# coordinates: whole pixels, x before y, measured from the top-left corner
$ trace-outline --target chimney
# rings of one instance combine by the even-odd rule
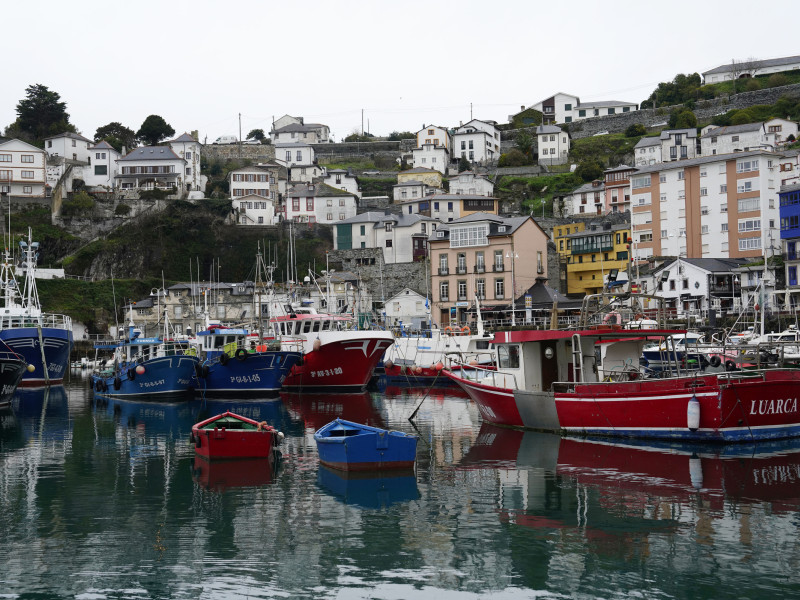
[[[521,105],[520,110],[520,111],[524,111],[525,110],[525,106],[523,105]]]
[[[121,148],[121,155],[124,156],[126,155],[126,146],[123,145]]]

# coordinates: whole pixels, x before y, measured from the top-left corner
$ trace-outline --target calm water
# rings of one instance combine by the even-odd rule
[[[17,394],[12,411],[0,415],[0,598],[437,598],[800,598],[800,443],[719,450],[682,446],[658,448],[572,440],[481,425],[475,405],[449,390],[427,396],[416,419],[421,437],[415,474],[383,478],[347,478],[319,466],[312,431],[337,416],[405,431],[414,431],[407,419],[426,391],[390,389],[361,396],[287,396],[275,401],[165,404],[98,401],[80,378],[63,388]],[[286,434],[281,460],[274,465],[260,461],[210,465],[195,459],[188,437],[193,422],[227,408],[270,422]]]

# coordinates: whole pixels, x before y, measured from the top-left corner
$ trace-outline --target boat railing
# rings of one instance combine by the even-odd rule
[[[37,316],[19,314],[17,315],[6,315],[0,318],[0,329],[6,329],[16,327],[41,327],[72,330],[72,318],[66,315],[51,313],[43,313]]]
[[[448,366],[448,370],[460,370],[460,376],[466,380],[494,387],[499,387],[515,389],[519,389],[516,374],[505,371],[501,371],[491,367],[483,367],[479,365],[463,364],[455,362]],[[509,385],[509,376],[514,385]],[[474,373],[474,377],[469,375]]]

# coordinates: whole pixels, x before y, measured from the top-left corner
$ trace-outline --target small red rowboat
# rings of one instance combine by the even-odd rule
[[[192,428],[191,440],[194,444],[196,454],[208,459],[259,458],[269,457],[274,449],[283,439],[284,435],[265,422],[259,422],[228,411],[195,424]]]

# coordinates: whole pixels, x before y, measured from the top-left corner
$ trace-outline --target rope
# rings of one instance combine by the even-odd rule
[[[438,371],[433,381],[429,387],[425,394],[409,417],[408,420],[412,423],[421,406],[424,401],[428,396],[431,390],[436,383],[441,372],[442,371]]]

